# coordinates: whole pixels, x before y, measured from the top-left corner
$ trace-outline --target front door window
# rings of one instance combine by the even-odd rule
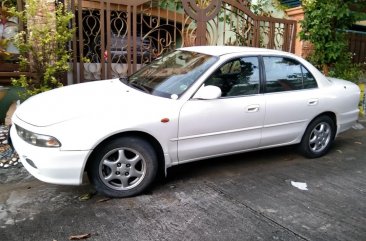
[[[207,85],[214,85],[220,88],[222,92],[222,97],[231,97],[247,95],[258,94],[259,92],[260,81],[259,68],[259,62],[257,57],[242,57],[230,61],[226,63],[217,70],[205,83]]]

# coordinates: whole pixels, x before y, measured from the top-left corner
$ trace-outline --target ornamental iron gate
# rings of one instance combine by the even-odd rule
[[[70,83],[77,83],[87,81],[121,77],[130,75],[157,57],[176,48],[197,45],[231,45],[248,46],[283,50],[290,52],[294,52],[296,34],[296,21],[254,15],[249,9],[249,3],[245,0],[184,0],[180,1],[158,0],[103,0],[99,1],[73,0],[68,3],[75,15],[72,25],[78,27],[72,43],[73,55],[73,74]]]

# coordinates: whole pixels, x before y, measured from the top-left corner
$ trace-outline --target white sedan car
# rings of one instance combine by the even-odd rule
[[[315,158],[325,154],[338,134],[350,128],[358,118],[358,104],[360,92],[359,87],[349,81],[327,78],[308,62],[292,54],[273,50],[241,47],[209,46],[180,48],[161,57],[128,78],[99,81],[73,85],[46,92],[30,98],[21,105],[14,114],[11,138],[25,168],[38,179],[49,183],[77,185],[83,183],[83,173],[87,171],[89,179],[100,193],[113,197],[125,197],[139,194],[149,186],[158,174],[175,165],[208,158],[261,149],[296,144],[306,157]]]

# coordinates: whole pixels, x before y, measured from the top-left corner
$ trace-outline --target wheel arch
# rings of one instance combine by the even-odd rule
[[[312,119],[307,126],[301,138],[301,140],[298,146],[298,151],[304,156],[308,158],[316,158],[320,157],[324,155],[328,152],[337,132],[337,122],[336,113],[328,111],[319,114]],[[314,131],[322,121],[329,123],[328,126],[335,129],[331,132],[331,136],[325,133],[324,129],[320,130],[320,135],[313,134]]]
[[[107,143],[113,140],[124,137],[137,137],[148,141],[152,146],[156,153],[158,162],[158,176],[163,175],[165,175],[165,171],[166,171],[164,154],[163,149],[160,143],[156,138],[149,134],[145,132],[139,131],[129,131],[125,132],[117,133],[113,135],[106,138],[102,141],[94,148],[88,157],[83,171],[87,171],[89,168],[91,161],[90,161],[93,157],[95,153],[97,153],[100,148]]]
[[[330,117],[334,123],[335,127],[336,128],[335,133],[337,133],[337,128],[338,130],[337,123],[337,118],[335,113],[331,111],[327,111],[325,112],[324,112],[314,117],[309,123],[309,124],[313,121],[320,116],[324,116],[323,115]]]
[[[334,137],[336,136],[337,130],[338,129],[337,124],[337,118],[335,113],[331,111],[327,111],[323,112],[312,118],[311,120],[306,127],[306,128],[303,133],[301,137],[301,141],[304,136],[306,132],[306,130],[311,123],[316,119],[321,116],[327,116],[331,118],[334,123],[335,129],[335,133]]]

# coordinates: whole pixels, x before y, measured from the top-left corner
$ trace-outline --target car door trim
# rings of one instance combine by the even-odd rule
[[[264,125],[263,128],[269,128],[281,126],[285,125],[289,125],[294,124],[303,123],[309,121],[306,119],[302,120],[296,121],[285,122],[273,124],[268,125]]]
[[[170,139],[170,141],[180,141],[182,140],[195,139],[210,136],[220,135],[232,133],[246,131],[259,129],[263,128],[260,126],[254,126],[256,127],[245,128],[237,129],[226,131],[215,132],[206,134],[202,134],[198,135],[187,136],[175,138]]]

